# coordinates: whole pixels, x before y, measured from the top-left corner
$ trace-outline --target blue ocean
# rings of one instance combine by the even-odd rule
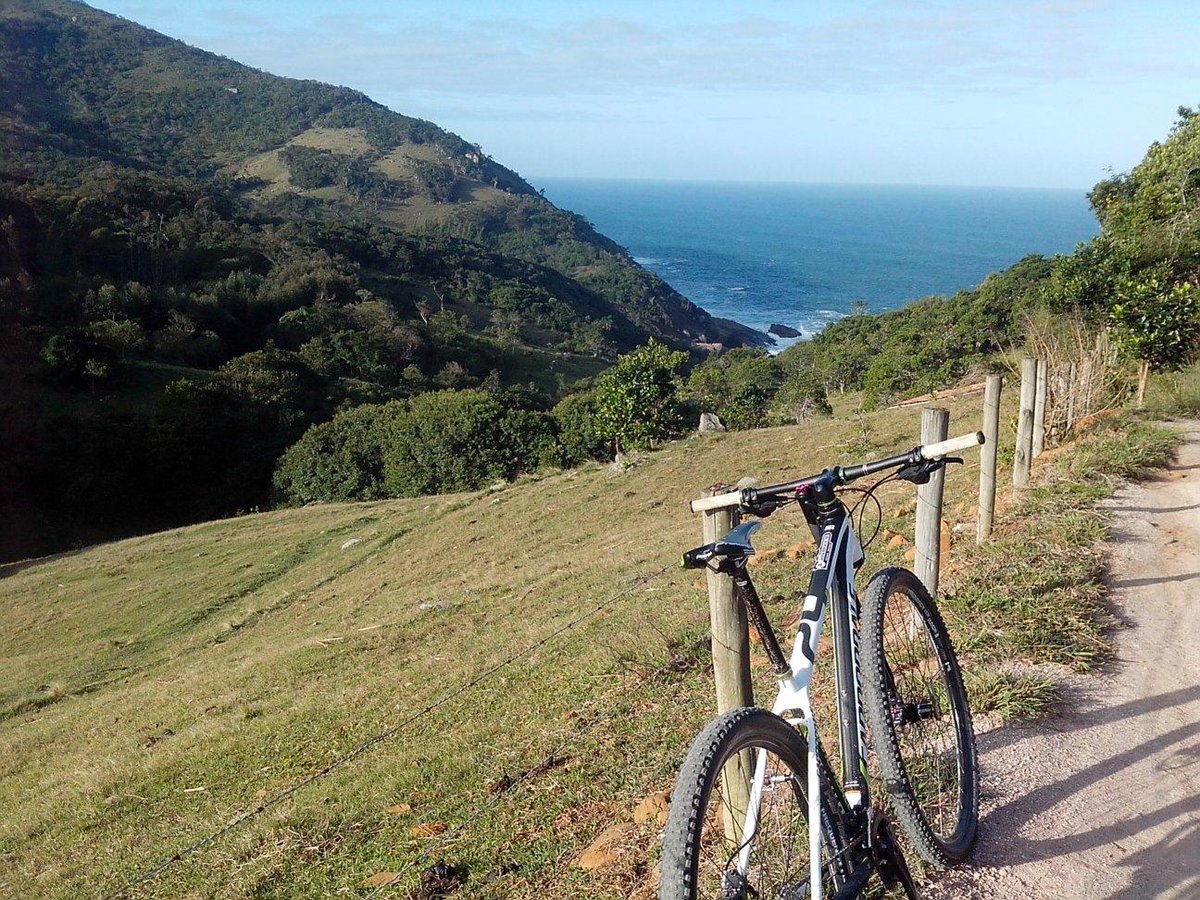
[[[1028,254],[1067,253],[1099,231],[1082,190],[906,186],[662,182],[545,178],[534,181],[554,204],[585,216],[599,231],[627,248],[634,258],[709,312],[765,331],[774,322],[811,334],[850,311],[852,302],[864,301],[872,313],[897,308],[917,298],[969,289]]]

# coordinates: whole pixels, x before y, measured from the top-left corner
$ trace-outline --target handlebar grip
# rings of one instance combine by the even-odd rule
[[[939,442],[922,446],[919,450],[921,458],[925,460],[931,460],[957,451],[966,450],[984,443],[985,439],[983,432],[974,432]]]
[[[730,492],[694,500],[689,503],[691,511],[695,513],[737,506],[741,504],[742,490]]]

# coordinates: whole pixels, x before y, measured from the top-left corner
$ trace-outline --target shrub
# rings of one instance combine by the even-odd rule
[[[509,478],[536,465],[536,459],[527,455],[537,443],[533,430],[542,426],[513,415],[493,396],[478,390],[450,391],[424,393],[409,401],[406,410],[382,423],[384,490],[390,496],[407,496],[474,489],[496,479]]]
[[[596,418],[600,433],[604,438],[613,442],[615,449],[636,449],[676,432],[683,426],[683,406],[680,396],[682,381],[679,373],[687,358],[686,353],[671,350],[652,339],[647,344],[619,357],[616,363],[599,377],[595,392]]]
[[[573,465],[588,460],[599,460],[605,457],[607,446],[598,424],[595,397],[589,392],[567,395],[551,410],[556,426],[564,465]]]
[[[338,413],[330,422],[312,426],[282,457],[273,477],[276,502],[298,504],[316,501],[347,501],[409,496],[474,489],[497,479],[509,479],[544,465],[563,465],[565,460],[552,417],[546,413],[509,407],[492,395],[480,390],[444,391],[421,394],[411,400],[359,406]]]
[[[777,360],[759,349],[738,348],[703,362],[692,371],[687,384],[689,393],[698,401],[702,409],[716,412],[727,427],[737,429],[762,427],[773,423],[768,414],[768,407],[783,380],[783,372]]]
[[[822,379],[814,368],[798,368],[789,374],[772,399],[773,417],[800,424],[817,415],[827,416],[833,414]]]
[[[342,411],[329,422],[312,426],[280,459],[273,478],[276,501],[297,505],[315,501],[373,500],[385,496],[382,433],[381,423],[403,411],[403,403],[394,402],[384,405],[365,405]]]
[[[501,423],[501,435],[510,457],[511,469],[507,477],[545,467],[562,467],[570,464],[558,439],[554,418],[549,414],[537,410],[519,409],[509,409]]]
[[[90,334],[77,328],[68,328],[59,333],[51,335],[42,348],[41,359],[57,379],[67,382],[99,381],[109,375],[114,361],[113,354]]]

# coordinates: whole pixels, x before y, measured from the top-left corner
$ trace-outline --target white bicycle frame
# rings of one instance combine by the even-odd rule
[[[817,728],[810,695],[812,673],[829,603],[835,603],[834,648],[842,776],[841,791],[851,811],[868,811],[866,727],[863,719],[858,637],[859,608],[853,575],[865,556],[846,509],[834,500],[833,489],[867,475],[940,459],[944,455],[983,444],[982,431],[917,447],[908,452],[852,466],[827,469],[819,476],[758,489],[748,488],[694,500],[689,504],[694,513],[739,506],[752,509],[758,499],[783,497],[793,492],[798,501],[802,490],[815,490],[816,510],[808,519],[818,538],[817,554],[792,653],[786,664],[791,673],[779,678],[779,692],[771,711],[807,733],[808,756],[806,782],[810,844],[810,898],[822,900],[821,865],[821,806]],[[747,807],[737,865],[738,875],[747,878],[764,790],[766,751],[760,749]],[[777,645],[772,651],[781,670],[786,665]],[[754,591],[743,569],[741,575],[747,589]]]
[[[811,900],[822,900],[821,855],[821,805],[817,729],[810,696],[810,689],[816,656],[830,601],[839,602],[843,588],[849,609],[850,635],[845,638],[852,642],[851,664],[857,728],[858,760],[866,760],[866,731],[862,713],[858,644],[858,601],[854,581],[855,570],[865,557],[848,515],[837,525],[829,525],[822,530],[813,567],[813,580],[804,603],[790,660],[791,675],[779,678],[779,692],[772,706],[772,711],[806,733],[808,749],[806,780],[809,832]],[[737,866],[739,874],[748,877],[754,836],[757,832],[765,778],[767,750],[760,748],[750,789]],[[852,808],[863,805],[866,796],[862,790],[846,790],[846,800]]]

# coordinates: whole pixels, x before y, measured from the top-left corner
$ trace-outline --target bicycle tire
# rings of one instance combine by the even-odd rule
[[[896,819],[921,858],[936,866],[945,866],[967,858],[976,841],[978,829],[979,783],[978,760],[968,700],[960,670],[945,624],[929,592],[912,571],[890,567],[873,575],[864,596],[861,629],[862,644],[863,700],[877,758]]]
[[[660,864],[660,900],[693,900],[711,897],[803,897],[809,881],[809,845],[806,798],[807,744],[803,736],[783,719],[761,708],[747,707],[731,711],[712,719],[695,739],[680,770],[670,806]],[[752,850],[749,879],[736,889],[726,890],[730,870],[736,873],[737,847],[726,839],[723,821],[723,770],[739,753],[766,749],[769,776],[760,806],[760,824]],[[823,867],[825,896],[832,897],[845,878],[846,858],[826,760],[819,758],[825,863]],[[753,753],[751,766],[756,765],[760,754]]]

